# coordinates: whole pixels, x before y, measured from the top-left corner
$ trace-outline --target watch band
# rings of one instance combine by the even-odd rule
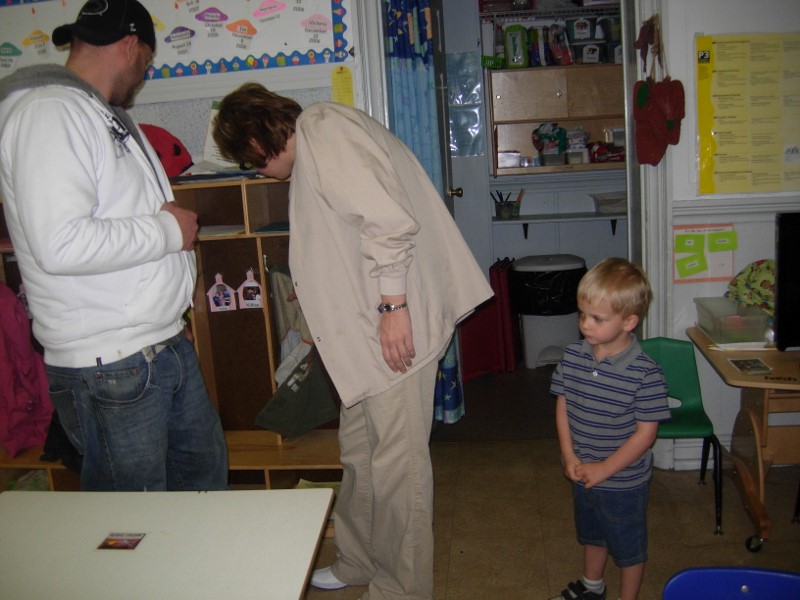
[[[407,308],[407,302],[404,302],[400,304],[388,304],[382,303],[377,306],[377,309],[379,313],[391,312]]]

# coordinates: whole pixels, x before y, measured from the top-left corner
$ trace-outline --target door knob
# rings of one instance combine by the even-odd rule
[[[463,188],[459,187],[457,188],[449,188],[446,192],[448,196],[453,197],[463,197]]]

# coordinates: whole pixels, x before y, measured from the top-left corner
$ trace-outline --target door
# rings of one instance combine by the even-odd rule
[[[467,152],[457,141],[458,135],[450,133],[459,127],[459,121],[462,130],[470,129],[470,124],[464,125],[463,120],[480,119],[480,123],[474,123],[476,131],[485,129],[485,115],[481,93],[480,106],[457,107],[451,112],[451,95],[448,91],[448,82],[453,76],[448,77],[448,64],[473,64],[476,68],[458,71],[457,77],[465,79],[468,87],[470,78],[479,83],[482,79],[480,64],[480,26],[476,2],[471,4],[467,11],[463,0],[432,0],[431,6],[436,16],[439,45],[437,49],[437,83],[440,99],[440,138],[444,156],[443,175],[447,201],[455,220],[477,261],[487,276],[493,260],[491,246],[491,203],[489,193],[489,174],[485,152],[488,144],[474,144]],[[451,119],[457,124],[455,128],[450,126]]]

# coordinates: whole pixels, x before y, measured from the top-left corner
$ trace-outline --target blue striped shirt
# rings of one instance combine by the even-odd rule
[[[584,340],[569,345],[553,374],[550,392],[556,396],[565,396],[569,425],[575,453],[582,462],[600,462],[620,448],[635,431],[637,421],[662,421],[670,418],[666,385],[661,367],[644,353],[634,335],[631,345],[621,353],[598,362],[594,358],[590,344]],[[634,489],[648,483],[652,472],[652,452],[649,448],[638,460],[595,487],[599,489],[612,490]]]

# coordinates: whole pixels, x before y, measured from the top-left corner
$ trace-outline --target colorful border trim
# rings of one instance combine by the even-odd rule
[[[207,60],[201,62],[191,61],[187,64],[180,62],[173,65],[165,63],[158,67],[152,65],[145,76],[145,80],[170,79],[221,73],[258,70],[330,63],[344,62],[348,57],[348,41],[345,35],[348,28],[344,21],[347,11],[342,5],[342,0],[331,0],[331,11],[334,48],[310,49],[304,52],[296,50],[289,54],[279,53],[274,56],[266,53],[258,57],[251,55],[229,59]],[[55,0],[0,0],[0,7],[31,4],[54,1]],[[5,47],[4,54],[9,55],[15,50]]]

